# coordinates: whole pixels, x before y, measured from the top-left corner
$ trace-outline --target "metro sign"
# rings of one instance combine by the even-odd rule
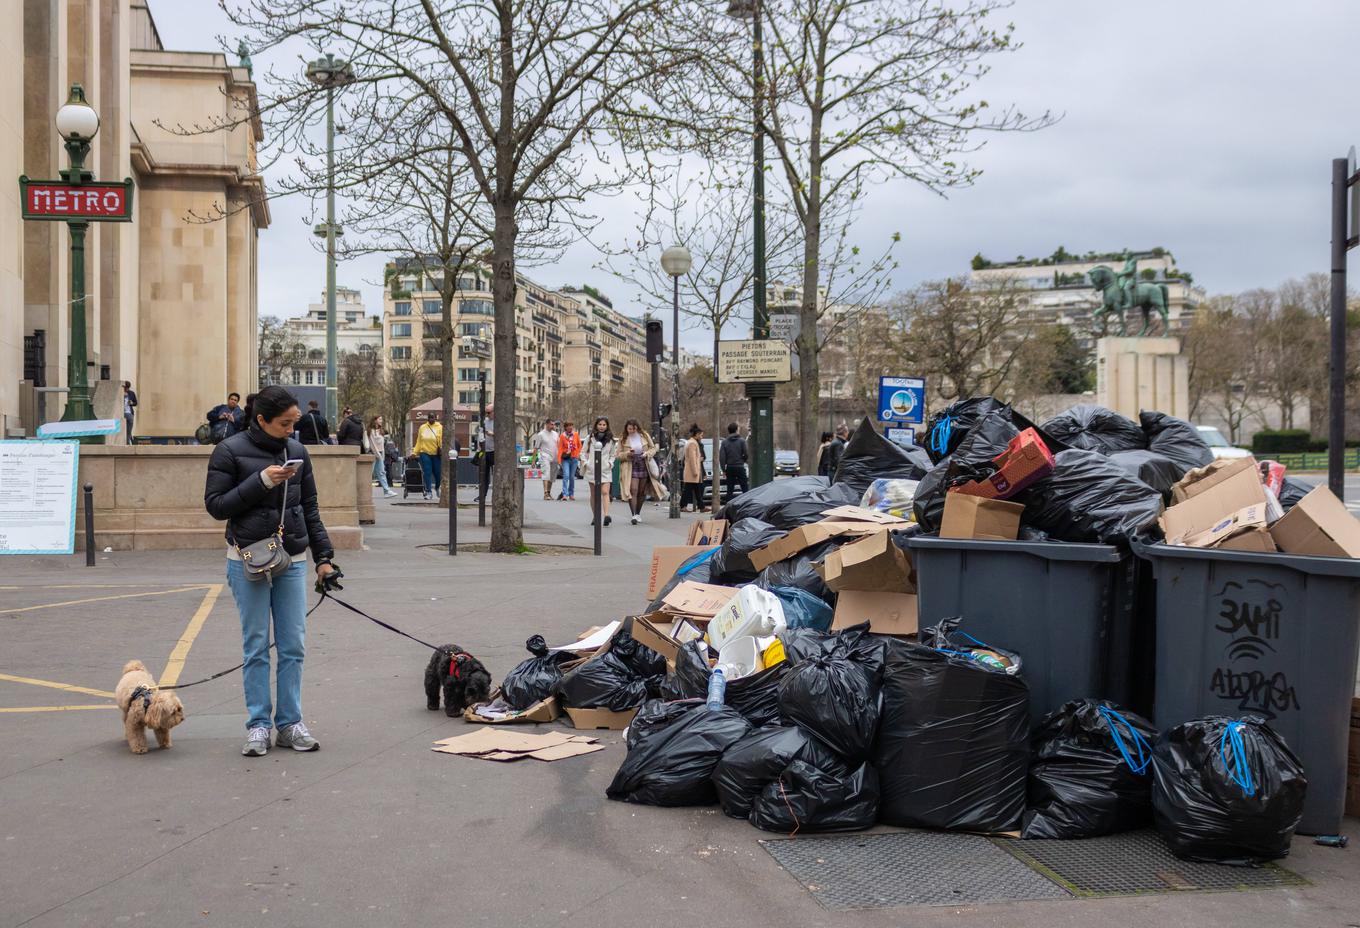
[[[49,181],[31,180],[25,176],[20,176],[22,219],[58,221],[100,221],[131,222],[134,185],[130,178],[120,183]]]

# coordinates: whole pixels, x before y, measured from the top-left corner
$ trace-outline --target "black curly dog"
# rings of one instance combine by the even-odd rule
[[[440,693],[442,689],[446,715],[452,717],[460,715],[464,709],[479,702],[484,702],[489,698],[492,680],[489,673],[480,661],[455,644],[448,644],[433,653],[426,669],[424,681],[427,698],[427,710],[438,710],[440,702]]]

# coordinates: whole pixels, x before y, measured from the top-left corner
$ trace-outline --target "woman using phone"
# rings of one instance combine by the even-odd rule
[[[313,751],[320,747],[303,722],[300,702],[308,577],[306,554],[310,549],[320,583],[335,571],[331,561],[333,550],[320,516],[311,462],[306,447],[291,438],[300,414],[295,397],[280,385],[262,388],[246,405],[247,430],[230,436],[215,447],[209,462],[204,501],[209,515],[227,522],[227,577],[241,620],[244,662],[243,681],[248,720],[243,756],[262,756],[269,751],[271,729],[276,729],[275,745],[301,751]],[[283,548],[292,560],[286,571],[272,578],[254,579],[244,570],[241,551],[281,533]],[[277,704],[270,700],[270,637],[277,651]]]
[[[632,524],[640,524],[643,505],[649,495],[656,501],[668,499],[667,489],[660,482],[659,469],[654,460],[658,448],[636,419],[629,419],[625,422],[623,439],[618,452],[623,462],[620,472],[620,498],[629,504]]]
[[[613,470],[616,456],[617,444],[607,417],[598,417],[595,422],[581,449],[581,475],[589,488],[593,517],[591,524],[602,517],[604,527],[611,524],[609,509]],[[596,490],[596,476],[594,472],[594,456],[597,449],[601,454],[601,468],[598,477],[599,483],[598,504]]]

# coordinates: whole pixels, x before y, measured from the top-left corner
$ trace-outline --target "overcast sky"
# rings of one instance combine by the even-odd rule
[[[942,198],[904,183],[884,183],[872,190],[855,234],[866,246],[899,231],[897,286],[905,289],[923,280],[966,272],[971,255],[979,251],[993,260],[1050,254],[1058,244],[1075,253],[1166,246],[1210,293],[1238,291],[1328,269],[1330,160],[1360,141],[1360,3],[1355,0],[1143,0],[1136,4],[1093,3],[1088,0],[1019,0],[1011,12],[1023,49],[1000,60],[978,90],[985,99],[1064,114],[1060,123],[1042,132],[993,137],[971,162],[985,171],[974,187]],[[304,221],[308,203],[273,202],[273,226],[260,234],[260,313],[295,316],[321,297],[325,264]],[[162,38],[171,49],[214,50],[219,34],[236,40],[213,0],[150,0]],[[614,296],[616,306],[638,316],[648,308],[597,265],[600,255],[582,242],[550,266],[522,269],[544,285],[592,283]],[[342,264],[339,282],[362,287],[371,312],[381,309],[381,260]],[[618,241],[631,228],[632,216],[608,214],[601,235]],[[707,338],[698,330],[685,332],[685,341],[699,348]]]

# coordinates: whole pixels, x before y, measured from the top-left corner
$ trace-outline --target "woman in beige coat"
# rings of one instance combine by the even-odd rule
[[[658,448],[636,419],[628,419],[625,424],[623,435],[618,444],[618,457],[620,461],[620,498],[629,504],[632,515],[631,522],[635,525],[640,523],[642,506],[648,495],[657,500],[665,500],[669,494],[659,480],[660,472],[654,460]]]
[[[695,511],[701,509],[703,504],[704,459],[705,457],[703,445],[704,432],[700,426],[693,424],[688,431],[690,437],[685,446],[684,453],[682,479],[683,485],[682,506],[685,511]]]

